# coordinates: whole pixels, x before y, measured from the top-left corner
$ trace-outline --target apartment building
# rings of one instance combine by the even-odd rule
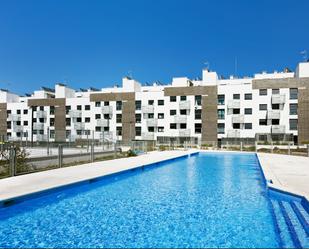
[[[164,143],[171,141],[183,142],[188,141],[198,144],[220,143],[228,141],[293,141],[300,144],[309,141],[309,62],[298,63],[295,73],[286,68],[283,72],[259,73],[251,77],[238,78],[232,77],[225,79],[217,74],[206,69],[202,73],[202,79],[192,80],[186,77],[173,78],[170,85],[160,85],[155,83],[151,86],[143,85],[137,81],[128,77],[122,78],[122,87],[81,89],[77,91],[63,84],[56,84],[54,89],[43,87],[39,90],[25,96],[20,96],[5,90],[0,90],[0,134],[3,139],[19,141],[42,141],[71,142],[81,139],[93,138],[97,140],[111,141],[154,140]]]

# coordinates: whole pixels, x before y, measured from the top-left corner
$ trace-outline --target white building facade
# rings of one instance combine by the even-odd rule
[[[202,80],[191,80],[185,77],[173,79],[170,85],[159,85],[145,86],[133,79],[126,77],[122,79],[122,87],[116,87],[99,89],[90,89],[77,91],[62,84],[56,84],[54,89],[44,88],[26,96],[19,96],[6,90],[0,90],[0,134],[3,140],[20,141],[41,141],[70,142],[91,138],[104,141],[154,140],[163,143],[189,141],[196,144],[220,143],[238,141],[291,141],[297,143],[304,143],[309,141],[309,62],[299,63],[294,73],[287,69],[281,72],[255,74],[254,77],[224,79],[215,73],[203,69]]]

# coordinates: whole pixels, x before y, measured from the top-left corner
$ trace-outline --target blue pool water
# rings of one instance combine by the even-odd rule
[[[282,247],[282,240],[279,235],[278,226],[274,220],[274,212],[263,181],[263,177],[256,158],[255,154],[201,153],[197,155],[171,161],[154,166],[108,177],[90,184],[81,185],[43,196],[0,209],[0,247],[66,247],[180,247],[264,247]]]

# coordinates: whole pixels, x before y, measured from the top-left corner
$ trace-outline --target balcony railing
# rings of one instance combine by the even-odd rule
[[[75,123],[74,124],[74,129],[77,130],[84,130],[85,128],[85,123],[77,122]]]
[[[82,111],[80,110],[70,110],[69,112],[69,116],[72,118],[81,118],[82,116]]]
[[[227,104],[228,109],[236,109],[240,108],[240,100],[229,100],[228,102],[228,106]]]
[[[233,115],[232,118],[232,123],[244,123],[244,115],[238,114],[240,115]]]
[[[36,122],[37,123],[33,123],[33,130],[43,130],[44,128],[44,123],[40,123]]]
[[[143,132],[141,138],[142,136],[142,140],[154,140],[154,132]]]
[[[46,111],[37,111],[36,114],[37,118],[46,118],[47,116],[47,115]]]
[[[154,107],[152,106],[142,106],[142,112],[145,113],[153,113],[154,111]]]
[[[276,134],[284,134],[285,132],[285,126],[283,125],[272,125],[271,128],[271,133]]]
[[[158,120],[154,118],[152,119],[148,119],[146,120],[147,126],[154,127],[156,127],[158,124]]]
[[[112,110],[112,106],[102,106],[101,110],[102,108],[102,114],[112,114],[113,108]]]
[[[187,116],[185,115],[175,115],[174,118],[174,122],[177,123],[186,123],[187,121]]]
[[[238,130],[229,130],[227,133],[227,137],[230,138],[239,138],[240,136],[240,131]]]
[[[103,127],[107,127],[109,124],[108,120],[106,119],[98,119],[97,122],[97,126]]]
[[[188,101],[180,101],[179,104],[179,109],[184,110],[190,110],[191,106],[191,102],[187,100]]]
[[[272,104],[284,104],[285,102],[286,97],[285,94],[274,94],[276,95],[272,95],[271,100]]]
[[[14,122],[22,120],[21,119],[21,115],[19,114],[9,114],[8,119],[8,121],[13,121]]]
[[[179,137],[190,137],[191,135],[191,130],[189,129],[181,129],[183,130],[179,130]]]
[[[280,119],[280,111],[278,110],[268,110],[267,113],[267,119],[269,120],[276,119]]]

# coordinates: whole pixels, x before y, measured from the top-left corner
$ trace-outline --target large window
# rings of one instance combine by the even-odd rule
[[[272,94],[275,95],[280,94],[280,89],[272,89]]]
[[[252,123],[245,123],[244,128],[247,129],[252,129]]]
[[[233,94],[233,99],[235,100],[239,100],[240,98],[240,94]]]
[[[297,130],[297,128],[298,120],[296,119],[290,119],[289,122],[290,130]]]
[[[225,110],[223,109],[218,109],[218,119],[225,119]]]
[[[290,104],[290,115],[297,115],[298,104]]]
[[[225,95],[218,95],[218,105],[224,105],[225,103]]]
[[[116,114],[116,123],[122,123],[122,114]]]
[[[180,99],[182,101],[186,101],[187,100],[187,96],[181,96]]]
[[[290,88],[290,99],[298,99],[298,89],[296,88]]]
[[[201,120],[201,116],[202,110],[200,109],[196,109],[195,112],[195,120]]]
[[[170,110],[170,116],[176,115],[176,110]]]
[[[245,108],[244,110],[244,114],[247,115],[252,115],[252,108]]]
[[[141,110],[141,107],[142,103],[139,99],[138,101],[135,101],[135,109],[137,110]]]
[[[170,102],[176,102],[177,99],[176,96],[170,96]]]
[[[164,100],[158,100],[158,104],[159,106],[163,106],[164,104]]]
[[[137,136],[141,136],[141,127],[135,127],[135,135]]]
[[[195,134],[201,134],[202,128],[202,124],[200,123],[196,123],[195,126]]]
[[[246,100],[252,100],[252,94],[251,93],[247,93],[244,95],[245,99]]]
[[[260,104],[259,106],[259,110],[267,110],[267,104]]]
[[[158,113],[158,119],[164,119],[164,113]]]
[[[116,101],[116,110],[122,110],[122,101]]]
[[[195,98],[195,104],[199,106],[201,105],[202,100],[202,96],[200,95],[196,95]]]
[[[177,127],[176,123],[170,123],[170,129],[176,129]]]
[[[137,123],[141,123],[141,114],[135,114],[135,122]]]
[[[262,126],[267,126],[267,119],[259,119],[259,125]]]
[[[218,134],[224,134],[225,132],[225,124],[223,123],[218,123]]]

